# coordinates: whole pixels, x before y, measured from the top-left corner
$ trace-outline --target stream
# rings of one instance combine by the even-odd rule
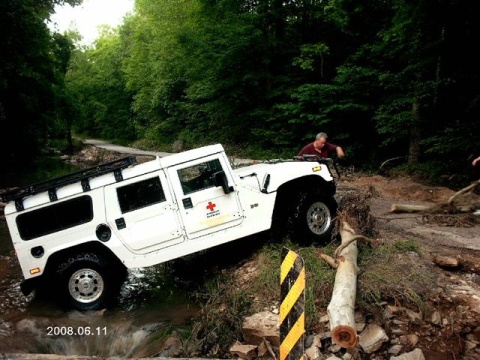
[[[175,277],[169,278],[168,265],[159,265],[146,268],[131,270],[122,290],[118,304],[115,308],[106,310],[81,312],[74,310],[65,310],[47,300],[35,298],[33,294],[26,297],[21,293],[19,286],[22,279],[20,268],[13,254],[13,249],[5,221],[0,222],[0,353],[36,353],[66,355],[133,357],[154,355],[151,343],[156,334],[187,325],[200,309],[184,296],[183,290],[177,289],[175,285]]]
[[[180,289],[177,285],[186,279],[178,279],[171,264],[162,264],[146,268],[131,270],[123,287],[116,307],[108,310],[82,312],[62,309],[51,301],[36,298],[33,294],[26,297],[21,293],[19,285],[23,279],[19,265],[16,259],[7,226],[5,220],[0,220],[0,353],[21,353],[113,357],[144,357],[153,356],[161,351],[158,347],[161,342],[155,340],[162,334],[171,334],[173,329],[185,327],[200,309],[185,296],[186,288]],[[43,174],[45,178],[50,174]]]

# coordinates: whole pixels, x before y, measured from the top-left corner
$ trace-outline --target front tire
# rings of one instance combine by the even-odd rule
[[[326,197],[313,193],[304,193],[299,196],[293,216],[292,223],[294,240],[301,243],[313,241],[314,242],[323,242],[331,240],[333,230],[335,226],[335,220],[337,209],[337,203],[333,197]]]

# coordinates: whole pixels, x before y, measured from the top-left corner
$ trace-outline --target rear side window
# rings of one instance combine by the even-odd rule
[[[16,221],[20,236],[24,240],[30,240],[89,222],[93,219],[93,211],[92,200],[90,196],[85,195],[77,198],[53,204],[52,205],[17,216]]]
[[[155,177],[117,188],[117,195],[122,213],[126,213],[132,211],[165,201],[166,199],[159,177]]]

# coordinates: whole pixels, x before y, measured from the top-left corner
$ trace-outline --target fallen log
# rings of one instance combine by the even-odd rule
[[[448,201],[449,204],[452,204],[457,197],[461,195],[470,191],[473,191],[479,184],[480,186],[480,179],[478,180],[466,187],[460,190],[450,197]]]
[[[392,204],[390,211],[392,213],[414,213],[423,212],[432,214],[445,213],[443,214],[462,213],[467,213],[475,211],[475,207],[466,205],[460,206],[461,205],[456,206],[452,204],[444,203],[442,204],[428,205],[406,204]]]
[[[345,348],[356,346],[358,338],[355,326],[354,313],[357,284],[357,272],[358,274],[357,262],[358,250],[356,241],[351,241],[356,235],[354,231],[343,216],[341,219],[340,232],[342,244],[349,243],[339,253],[335,261],[337,265],[336,270],[335,282],[330,303],[327,308],[327,312],[330,320],[330,328],[333,341],[338,345]]]
[[[448,201],[444,203],[431,205],[400,204],[392,204],[390,211],[392,213],[416,213],[420,212],[437,213],[467,213],[475,211],[475,206],[463,205],[455,205],[454,203],[457,198],[461,195],[473,190],[480,185],[480,179],[466,187],[458,191],[448,199]]]
[[[434,207],[431,205],[424,205],[404,204],[392,204],[391,207],[390,212],[395,213],[411,213],[428,211]]]

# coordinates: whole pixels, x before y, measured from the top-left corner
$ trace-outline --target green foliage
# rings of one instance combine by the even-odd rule
[[[385,159],[408,154],[410,161],[444,163],[443,170],[449,172],[457,155],[464,163],[478,152],[480,141],[479,98],[474,89],[479,80],[478,54],[472,54],[462,43],[473,43],[480,33],[475,4],[423,0],[413,3],[397,0],[360,2],[351,0],[280,2],[250,2],[231,0],[192,0],[172,1],[136,0],[134,12],[117,28],[104,27],[94,46],[80,46],[80,35],[72,30],[62,34],[50,34],[44,23],[59,0],[42,2],[12,0],[1,4],[1,21],[9,31],[0,36],[3,52],[0,61],[0,119],[3,131],[10,135],[0,148],[0,155],[12,165],[25,153],[30,157],[52,139],[65,139],[71,151],[72,132],[125,141],[145,140],[157,144],[168,144],[179,138],[196,145],[218,142],[237,145],[259,156],[291,157],[319,131],[329,132],[331,141],[343,147],[351,165],[372,167]],[[80,0],[71,0],[66,3],[79,4]]]
[[[401,176],[409,176],[418,179],[427,184],[434,186],[444,186],[458,190],[466,186],[470,183],[472,178],[478,178],[478,169],[471,167],[471,161],[450,160],[452,161],[431,160],[420,163],[412,163],[402,164],[390,170],[390,176],[394,177]]]
[[[89,134],[98,137],[125,140],[134,140],[136,136],[136,127],[133,115],[130,109],[130,104],[133,96],[125,90],[125,80],[122,68],[125,55],[123,51],[123,47],[118,34],[118,30],[106,26],[102,29],[100,37],[95,41],[95,47],[74,51],[69,71],[66,79],[68,92],[77,97],[77,111],[74,117],[74,128],[76,132]]]

